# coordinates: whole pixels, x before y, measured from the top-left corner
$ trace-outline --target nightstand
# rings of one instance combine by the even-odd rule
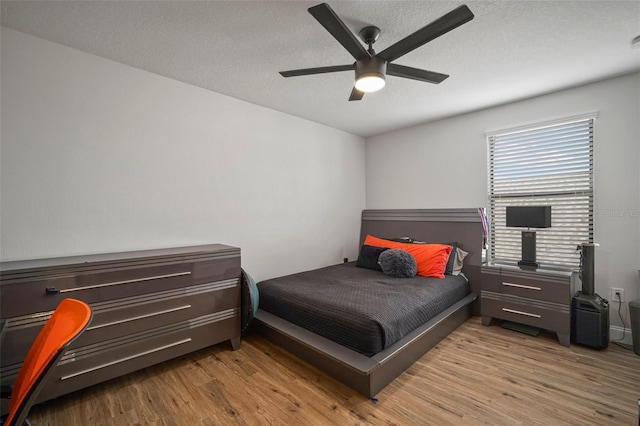
[[[571,328],[571,300],[575,291],[575,285],[577,273],[569,270],[552,270],[540,269],[531,271],[505,265],[489,264],[481,267],[481,312],[483,325],[488,326],[492,318],[497,318],[544,329],[555,332],[561,345],[570,346]]]

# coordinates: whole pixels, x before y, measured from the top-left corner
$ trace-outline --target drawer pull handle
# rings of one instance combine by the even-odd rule
[[[58,294],[61,292],[55,287],[47,287],[46,290],[46,294],[49,295],[53,295]]]
[[[91,330],[110,326],[129,322],[151,317],[174,312],[182,310],[191,308],[192,305],[185,305],[178,307],[164,310],[142,315],[137,316],[124,319],[103,324],[92,326],[87,328],[87,330]]]
[[[541,315],[525,312],[511,309],[507,308],[502,308],[503,311],[520,315],[522,315],[537,318],[541,318]]]
[[[159,279],[175,277],[180,276],[189,275],[192,273],[188,271],[189,272],[185,272],[170,274],[162,275],[122,281],[100,284],[81,287],[76,288],[72,288],[60,290],[60,293],[72,292],[77,291],[98,288],[113,286],[132,283],[154,280]]]
[[[81,371],[61,377],[60,380],[62,381],[85,374],[94,371],[104,368],[133,359],[156,352],[186,343],[190,342],[193,339],[188,338],[146,351],[116,360],[103,364]]]
[[[541,291],[541,288],[539,287],[525,285],[519,284],[517,284],[506,282],[501,283],[505,286],[518,288]]]

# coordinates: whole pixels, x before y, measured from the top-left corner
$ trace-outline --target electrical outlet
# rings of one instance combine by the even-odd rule
[[[624,302],[624,289],[622,288],[611,288],[611,301],[614,302]]]

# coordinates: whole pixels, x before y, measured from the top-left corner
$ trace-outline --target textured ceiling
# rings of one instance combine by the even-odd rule
[[[437,85],[393,77],[387,77],[387,86],[379,92],[366,95],[361,102],[347,102],[355,78],[350,71],[284,79],[277,72],[283,70],[352,63],[353,59],[306,10],[320,1],[26,1],[2,1],[0,15],[3,26],[154,73],[363,136],[368,136],[412,125],[640,70],[640,49],[630,48],[630,41],[640,34],[640,1],[471,1],[465,2],[475,15],[475,19],[397,60],[398,64],[450,74],[450,78]],[[374,49],[380,51],[463,3],[459,1],[329,1],[330,5],[355,34],[365,25],[376,25],[383,31]]]

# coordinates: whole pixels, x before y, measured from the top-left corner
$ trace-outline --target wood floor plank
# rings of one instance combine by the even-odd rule
[[[379,402],[372,401],[257,335],[248,335],[238,351],[232,351],[229,345],[222,344],[61,397],[32,408],[30,419],[40,426],[97,425],[327,425],[422,425],[426,424],[449,425],[637,425],[640,393],[640,356],[613,344],[604,351],[573,345],[569,348],[559,345],[554,335],[545,333],[535,337],[503,329],[497,325],[483,327],[479,318],[473,317],[453,332],[377,395]]]

